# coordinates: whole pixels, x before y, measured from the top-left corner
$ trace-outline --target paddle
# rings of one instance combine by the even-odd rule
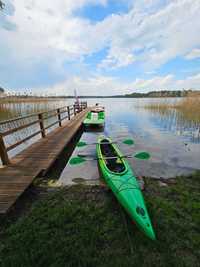
[[[150,154],[146,152],[140,152],[134,155],[126,155],[119,157],[121,156],[116,157],[118,156],[110,157],[101,157],[101,158],[99,157],[93,158],[89,155],[80,155],[80,154],[76,157],[71,158],[69,162],[70,165],[75,165],[83,163],[87,161],[97,160],[104,159],[115,159],[120,158],[118,159],[125,158],[132,158],[134,157],[138,159],[145,160],[149,159],[150,158]],[[90,157],[92,158],[87,158]]]
[[[84,147],[90,145],[94,145],[98,144],[97,142],[91,143],[87,143],[84,141],[79,141],[76,146],[79,147]],[[126,139],[121,142],[127,145],[132,145],[134,144],[134,140],[130,139]],[[114,142],[110,142],[110,144],[115,144],[118,142],[116,141]],[[101,144],[108,144],[107,142],[105,143],[101,142]]]

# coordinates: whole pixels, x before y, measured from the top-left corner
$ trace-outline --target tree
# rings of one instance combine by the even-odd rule
[[[0,10],[4,10],[3,9],[5,5],[1,0],[0,1]]]
[[[0,93],[4,93],[5,90],[1,87],[0,88]]]

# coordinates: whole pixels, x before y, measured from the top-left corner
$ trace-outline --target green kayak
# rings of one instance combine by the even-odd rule
[[[87,126],[93,126],[91,125],[98,126],[103,126],[105,121],[105,112],[103,111],[99,111],[101,112],[88,112],[86,117],[84,121],[83,122],[84,125]]]
[[[154,241],[156,238],[151,223],[140,188],[136,179],[127,161],[123,158],[123,154],[119,150],[116,145],[113,144],[111,139],[104,137],[99,137],[96,148],[97,154],[100,170],[106,182],[113,192],[117,199],[140,229],[150,238]]]

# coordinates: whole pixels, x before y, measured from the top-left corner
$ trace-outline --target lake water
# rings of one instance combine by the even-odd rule
[[[197,169],[200,169],[200,125],[196,123],[183,118],[182,114],[175,110],[171,110],[164,112],[153,111],[143,107],[147,104],[154,102],[166,101],[171,102],[178,101],[181,99],[129,99],[92,99],[88,100],[88,104],[94,104],[95,101],[106,107],[106,122],[103,132],[84,132],[81,139],[89,142],[95,142],[99,135],[104,134],[111,137],[117,141],[122,152],[129,155],[141,151],[148,151],[151,155],[151,159],[147,161],[132,159],[129,162],[137,176],[149,176],[157,178],[159,177],[168,178],[183,174],[187,175]],[[68,184],[74,181],[81,181],[82,178],[89,181],[93,181],[98,180],[99,176],[96,162],[89,161],[86,163],[75,167],[68,164],[64,170],[61,176],[60,182],[64,184]],[[95,147],[89,146],[84,148],[78,148],[74,151],[73,156],[79,153],[95,154]],[[125,139],[130,137],[135,140],[135,145],[131,147],[123,144],[121,141]]]
[[[187,174],[192,172],[197,169],[200,169],[200,125],[182,116],[184,115],[174,109],[163,112],[154,111],[144,108],[145,105],[156,101],[179,101],[179,99],[172,98],[170,99],[133,99],[129,98],[125,99],[107,99],[88,99],[88,104],[93,105],[97,102],[104,106],[106,111],[106,122],[103,132],[84,132],[81,139],[91,143],[96,140],[98,136],[104,134],[111,137],[119,143],[119,146],[123,153],[128,154],[132,154],[141,151],[148,151],[151,155],[151,159],[147,161],[142,161],[134,159],[129,160],[137,176],[143,176],[162,177],[167,178],[182,174]],[[6,119],[29,113],[53,109],[73,103],[73,99],[65,100],[44,102],[0,105],[0,120]],[[78,178],[82,178],[90,180],[94,180],[99,178],[96,162],[88,162],[86,165],[75,168],[67,165],[62,174],[61,182],[68,183],[74,179]],[[134,138],[135,144],[133,147],[126,146],[121,141],[128,137]],[[88,153],[95,153],[95,147],[89,146],[81,150]],[[23,149],[30,143],[27,143],[20,148]],[[74,155],[80,152],[75,148]]]

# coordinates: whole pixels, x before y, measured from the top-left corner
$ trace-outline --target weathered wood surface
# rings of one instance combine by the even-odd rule
[[[70,141],[80,127],[85,116],[89,109],[87,108],[68,121],[60,127],[49,133],[46,137],[41,139],[14,157],[11,161],[10,165],[0,169],[0,214],[5,214],[11,207],[15,203],[17,199],[29,186],[37,175],[42,172],[46,172],[52,165],[64,148]]]

